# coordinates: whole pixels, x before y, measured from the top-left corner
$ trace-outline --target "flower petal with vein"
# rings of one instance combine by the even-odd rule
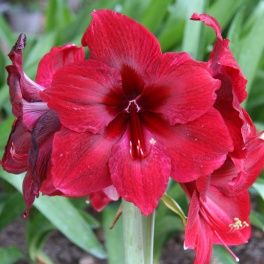
[[[56,72],[49,89],[42,90],[41,96],[58,115],[63,128],[54,136],[51,172],[55,188],[68,196],[78,197],[87,195],[113,185],[120,196],[138,206],[145,215],[152,213],[165,190],[170,176],[177,181],[184,182],[194,180],[202,175],[209,174],[222,165],[228,152],[233,151],[233,143],[228,129],[221,115],[213,106],[216,100],[216,92],[220,86],[220,81],[212,77],[211,70],[206,63],[194,61],[187,53],[168,53],[162,54],[157,39],[141,25],[125,16],[106,9],[92,12],[92,21],[82,38],[82,45],[89,47],[90,59],[67,65]]]

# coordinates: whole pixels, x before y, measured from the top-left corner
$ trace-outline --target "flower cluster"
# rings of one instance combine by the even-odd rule
[[[246,81],[228,46],[228,40],[223,40],[218,23],[211,16],[194,14],[191,19],[202,21],[216,31],[217,39],[208,62],[200,62],[193,59],[185,52],[174,52],[162,53],[157,39],[141,25],[126,16],[107,10],[101,10],[92,12],[92,21],[82,38],[82,47],[68,44],[60,48],[56,47],[43,57],[39,65],[35,82],[29,79],[23,71],[23,60],[22,51],[26,44],[25,35],[21,35],[9,55],[13,65],[7,67],[11,101],[13,112],[16,118],[1,162],[4,169],[12,173],[27,172],[23,184],[23,192],[27,208],[26,215],[39,192],[46,195],[60,195],[70,197],[80,197],[89,196],[97,210],[101,210],[109,201],[122,198],[135,204],[145,216],[153,212],[166,189],[170,177],[180,184],[190,200],[190,205],[186,230],[185,247],[194,249],[197,254],[196,263],[209,263],[213,244],[236,244],[245,243],[250,236],[249,217],[249,196],[247,190],[255,180],[264,165],[264,148],[263,143],[247,113],[240,105],[246,98]],[[85,58],[84,49],[87,45],[89,49],[89,59]]]

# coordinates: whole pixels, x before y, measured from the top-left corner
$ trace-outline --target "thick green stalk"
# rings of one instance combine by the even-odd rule
[[[155,215],[155,210],[151,215],[147,216],[141,215],[142,219],[142,226],[143,240],[144,252],[144,256],[145,264],[153,264],[153,252],[154,234]]]
[[[153,243],[154,221],[154,214],[147,217],[142,215],[140,211],[134,204],[127,202],[123,200],[123,232],[124,236],[125,258],[125,264],[138,264],[136,263],[144,264],[153,264]]]

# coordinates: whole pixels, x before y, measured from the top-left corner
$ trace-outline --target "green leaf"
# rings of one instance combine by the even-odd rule
[[[6,82],[6,71],[5,67],[6,65],[6,61],[7,57],[5,56],[1,50],[0,51],[0,87],[4,85]]]
[[[1,263],[6,264],[13,264],[18,261],[24,259],[25,257],[24,253],[17,247],[15,246],[10,246],[12,247],[0,248],[0,257]]]
[[[164,17],[167,13],[168,9],[168,5],[172,3],[172,0],[162,0],[164,1],[156,0],[152,0],[147,9],[139,21],[142,24],[154,33],[155,32],[156,32],[160,24],[164,18]]]
[[[99,258],[105,258],[106,255],[100,243],[92,231],[90,226],[85,220],[78,212],[78,211],[70,202],[67,198],[61,197],[56,197],[40,196],[34,203],[34,205],[48,220],[70,240],[84,250]],[[3,171],[0,171],[2,178],[11,184],[21,192],[21,188],[23,179],[22,175],[15,175],[9,174]]]
[[[167,239],[175,235],[176,232],[183,232],[184,230],[181,220],[176,216],[171,215],[167,215],[160,217],[159,216],[157,212],[156,219],[154,237],[154,260],[158,263],[159,263],[159,259],[162,252],[162,250]]]
[[[252,187],[255,189],[262,198],[264,201],[264,180],[259,178],[253,185]]]
[[[243,28],[244,17],[246,9],[244,8],[240,8],[236,13],[234,18],[228,30],[227,40],[228,38],[230,41],[229,46],[233,53],[236,59],[239,55],[239,47],[241,35]]]
[[[46,30],[48,31],[52,31],[71,21],[71,13],[67,5],[66,6],[66,1],[62,0],[49,0],[48,3],[46,10]]]
[[[182,50],[190,54],[193,58],[197,59],[202,57],[203,56],[201,48],[201,35],[202,23],[190,20],[191,15],[195,12],[200,13],[204,13],[206,0],[192,0],[192,4],[189,5],[187,13],[187,19],[185,28],[184,33],[183,43],[182,46]]]
[[[186,226],[186,222],[187,218],[184,213],[183,211],[177,202],[165,193],[164,194],[161,199],[166,206],[171,210],[180,216],[182,220],[184,228]]]
[[[218,245],[214,245],[213,248],[213,259],[216,260],[216,263],[223,264],[233,264],[237,263],[228,251],[222,246]],[[214,263],[213,261],[212,263]]]
[[[17,192],[16,192],[12,194],[8,194],[8,199],[6,200],[1,200],[1,206],[3,206],[1,211],[0,218],[1,219],[0,224],[0,230],[4,229],[7,226],[14,221],[17,217],[22,215],[23,214],[24,202],[23,198],[21,194]]]
[[[6,21],[6,20],[0,12],[0,32],[1,46],[2,50],[3,48],[4,54],[8,54],[9,50],[9,48],[13,46],[14,44],[14,35],[10,27]]]
[[[12,118],[8,118],[4,120],[0,123],[0,155],[2,158],[4,151],[5,147],[7,143],[11,129],[12,123],[14,119]]]
[[[30,78],[35,79],[36,72],[37,70],[37,66],[41,59],[46,53],[50,51],[50,50],[54,45],[54,41],[56,34],[56,32],[49,32],[44,35],[37,38],[36,42],[34,42],[34,39],[29,38],[28,37],[27,42],[30,46],[30,42],[33,42],[31,49],[28,45],[24,50],[24,63],[23,68],[24,66],[24,71]]]
[[[96,229],[100,227],[100,223],[92,216],[90,215],[86,212],[80,209],[77,209],[79,213],[85,220],[89,225],[91,227],[89,228]]]
[[[217,19],[222,28],[223,31],[234,16],[239,8],[240,8],[244,5],[247,5],[251,0],[230,1],[230,0],[220,0],[216,1],[215,1],[213,5],[211,5],[207,10],[206,8],[206,13],[211,15],[212,16]],[[211,28],[206,28],[206,43],[209,44],[213,42],[215,38],[215,32],[210,29]]]
[[[123,234],[122,218],[119,219],[112,230],[109,229],[111,226],[118,210],[118,208],[117,204],[111,204],[104,208],[102,212],[104,233],[106,241],[106,246],[108,257],[108,263],[111,264],[121,263],[125,263],[124,249]]]
[[[4,148],[7,142],[9,136],[10,130],[11,132],[11,127],[14,120],[14,118],[10,118],[3,120],[0,124],[0,136],[1,134],[0,141],[0,149]]]
[[[41,213],[37,212],[37,214],[31,216],[27,223],[27,233],[26,231],[27,239],[27,247],[30,259],[34,262],[38,259],[39,254],[42,250],[44,243],[47,238],[49,234],[54,228],[54,227]]]
[[[239,54],[237,58],[238,63],[240,66],[247,80],[248,80],[247,87],[248,92],[249,92],[253,81],[256,75],[257,69],[260,62],[262,53],[264,48],[264,26],[263,28],[264,20],[264,2],[260,1],[258,5],[252,15],[252,18],[254,22],[250,30],[244,38],[240,40],[239,49]]]
[[[145,1],[139,0],[123,0],[122,2],[118,1],[118,3],[115,7],[114,10],[121,12],[126,15],[134,19],[138,20],[143,16],[143,12],[149,5],[151,1],[152,0],[143,0]],[[110,2],[109,0],[108,2]]]
[[[250,218],[251,224],[260,229],[264,232],[264,216],[258,212],[255,211],[251,211]]]
[[[182,40],[184,32],[184,28],[186,21],[188,6],[188,4],[186,0],[178,0],[173,4],[169,6],[168,7],[168,17],[158,35],[158,38],[163,52],[171,50],[174,50],[176,45],[180,43]]]

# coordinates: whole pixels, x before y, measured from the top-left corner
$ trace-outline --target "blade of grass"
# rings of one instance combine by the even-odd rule
[[[106,255],[100,243],[92,231],[91,227],[89,225],[81,215],[79,214],[77,209],[69,202],[67,198],[61,197],[56,197],[40,196],[34,203],[34,205],[48,220],[70,240],[84,250],[95,256],[99,258],[105,258]],[[8,182],[21,192],[22,192],[21,188],[23,179],[22,175],[16,175],[10,174],[0,170],[0,174],[2,178]]]

